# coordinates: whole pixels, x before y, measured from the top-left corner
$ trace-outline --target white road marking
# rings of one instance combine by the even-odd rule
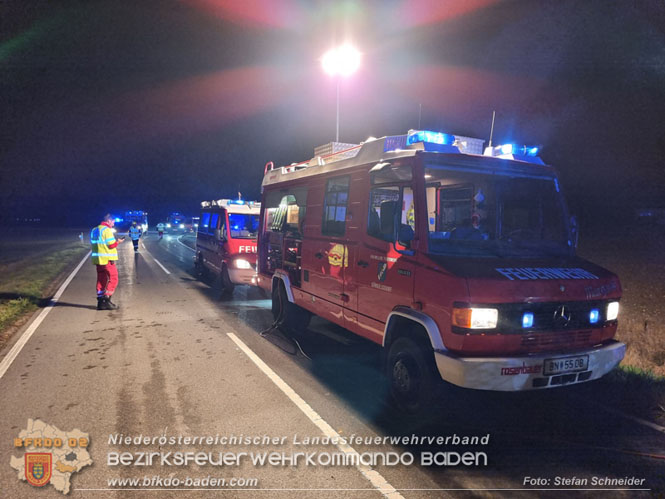
[[[661,426],[657,424],[641,418],[631,415],[610,407],[598,403],[597,406],[610,413],[619,416],[623,417],[636,423],[642,425],[660,432],[665,434],[665,427]]]
[[[176,239],[178,243],[191,251],[196,252],[196,250],[185,244],[180,240],[180,237],[183,237],[181,236]]]
[[[170,275],[172,273],[164,267],[155,257],[151,255],[156,264],[157,263],[165,273]]]
[[[304,400],[281,378],[264,362],[243,342],[233,333],[226,334],[284,394],[320,429],[325,436],[341,441],[341,436]],[[366,465],[358,464],[356,467],[365,478],[380,492],[387,498],[396,499],[403,497],[393,486],[389,484],[381,474]],[[358,454],[356,450],[347,444],[340,443],[336,445],[339,450],[348,455]]]
[[[0,363],[0,379],[1,379],[20,352],[59,299],[76,274],[91,255],[90,250],[67,278],[50,301],[26,330],[13,347]]]

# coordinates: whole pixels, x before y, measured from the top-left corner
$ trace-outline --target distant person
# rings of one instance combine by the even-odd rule
[[[113,310],[119,307],[110,300],[115,290],[118,282],[118,273],[116,265],[118,258],[117,247],[120,242],[124,241],[124,237],[116,239],[113,228],[115,223],[114,219],[108,212],[100,224],[91,230],[90,239],[92,250],[92,263],[96,265],[97,273],[97,310]]]
[[[160,241],[162,239],[165,227],[165,225],[161,222],[157,224],[157,229]]]
[[[129,235],[132,241],[134,247],[134,251],[138,253],[139,240],[142,235],[142,229],[138,226],[136,221],[133,221],[129,229]]]

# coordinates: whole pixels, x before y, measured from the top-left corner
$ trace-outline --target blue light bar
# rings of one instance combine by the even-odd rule
[[[242,205],[244,204],[244,200],[231,200],[230,203],[235,204]]]
[[[409,132],[406,142],[407,146],[418,142],[439,144],[440,145],[453,145],[455,139],[454,135],[438,132],[422,130],[420,131],[415,131]]]
[[[495,147],[495,152],[498,152],[502,155],[516,155],[529,156],[534,157],[538,155],[539,150],[539,146],[518,146],[514,144],[509,143]]]
[[[599,310],[597,309],[592,309],[589,314],[589,323],[594,324],[598,323],[600,317]]]
[[[522,327],[525,328],[530,328],[533,326],[534,318],[534,314],[530,312],[526,312],[523,314],[522,321]]]

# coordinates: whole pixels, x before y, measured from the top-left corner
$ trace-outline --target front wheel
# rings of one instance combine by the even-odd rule
[[[201,279],[205,277],[207,272],[202,260],[201,256],[197,256],[194,267],[196,276]]]
[[[235,286],[231,280],[226,266],[224,266],[220,275],[219,280],[221,291],[221,296],[223,299],[227,299],[231,297],[233,293]]]
[[[436,385],[436,374],[430,352],[409,337],[399,337],[390,347],[387,358],[386,372],[390,385],[390,391],[392,398],[399,408],[410,414],[419,415],[431,406]]]

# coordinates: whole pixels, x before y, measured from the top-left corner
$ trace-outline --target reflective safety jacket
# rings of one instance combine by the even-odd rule
[[[91,230],[90,239],[92,250],[92,263],[96,265],[106,265],[110,261],[118,260],[117,246],[118,242],[110,226],[105,223],[103,223]]]
[[[129,229],[129,234],[132,240],[138,240],[140,237],[142,232],[140,228],[138,226],[134,226],[132,225]]]
[[[161,232],[163,232],[165,227],[164,224],[160,223],[158,224],[157,225],[157,230]]]

